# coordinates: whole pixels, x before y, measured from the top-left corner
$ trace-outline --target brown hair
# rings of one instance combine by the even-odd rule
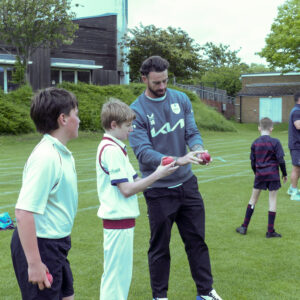
[[[116,121],[117,125],[120,125],[125,122],[129,122],[133,121],[136,117],[136,116],[133,110],[126,104],[118,99],[112,98],[110,98],[107,102],[103,104],[101,112],[101,123],[103,128],[106,129],[111,129],[111,123],[112,121]]]
[[[159,56],[152,56],[148,58],[142,63],[140,70],[140,71],[142,75],[147,76],[151,72],[162,72],[168,69],[169,65],[168,61],[163,58]]]
[[[267,117],[263,118],[262,118],[259,123],[260,128],[263,130],[271,130],[269,129],[273,128],[273,123],[271,119]]]
[[[35,124],[38,131],[43,134],[48,133],[59,128],[57,120],[60,114],[65,113],[63,114],[69,115],[70,111],[79,106],[76,97],[70,92],[64,89],[52,87],[37,92],[34,96],[31,104],[30,115]]]

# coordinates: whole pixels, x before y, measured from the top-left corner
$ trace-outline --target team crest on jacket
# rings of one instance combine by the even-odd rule
[[[178,103],[173,103],[172,105],[171,103],[171,108],[172,110],[175,114],[179,114],[180,112],[180,107]]]
[[[155,125],[154,114],[153,112],[151,115],[148,115],[147,113],[148,120],[149,118],[150,125]]]

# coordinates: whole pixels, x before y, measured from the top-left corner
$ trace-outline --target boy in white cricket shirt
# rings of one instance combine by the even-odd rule
[[[100,300],[126,300],[128,296],[132,275],[133,255],[133,238],[134,234],[135,220],[139,215],[137,193],[142,191],[159,179],[173,173],[178,167],[174,166],[175,162],[165,166],[160,165],[152,174],[147,177],[140,179],[130,163],[125,144],[122,142],[128,139],[128,136],[132,130],[132,122],[135,118],[135,113],[124,103],[116,99],[112,99],[103,105],[101,113],[101,120],[105,133],[98,147],[96,161],[97,183],[97,187],[100,203],[100,207],[98,211],[98,216],[103,219],[103,228],[104,240],[103,244],[104,252],[104,270],[101,281],[100,292]]]

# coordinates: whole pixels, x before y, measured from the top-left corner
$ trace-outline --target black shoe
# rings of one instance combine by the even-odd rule
[[[278,233],[274,231],[272,232],[266,232],[266,238],[281,237],[282,237],[281,234]]]
[[[246,235],[247,231],[247,227],[241,226],[237,228],[236,227],[236,232],[237,232],[243,235]]]

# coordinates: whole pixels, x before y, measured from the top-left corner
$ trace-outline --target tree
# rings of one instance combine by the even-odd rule
[[[224,67],[218,67],[210,70],[206,72],[205,73],[201,78],[201,83],[205,86],[217,87],[217,88],[221,89],[226,90],[228,95],[233,96],[235,96],[237,92],[241,89],[242,83],[241,85],[240,77],[242,73],[243,72],[241,67],[237,66],[232,67],[228,67],[222,66]]]
[[[23,66],[26,74],[26,81],[28,81],[28,63],[33,53],[40,47],[57,47],[60,43],[65,44],[72,43],[77,26],[71,21],[76,15],[70,11],[71,0],[0,0],[0,40],[5,46],[5,51],[11,53],[16,53],[17,57]]]
[[[205,44],[205,45],[201,47],[201,51],[203,58],[203,68],[207,70],[211,70],[212,68],[229,67],[233,67],[239,65],[241,62],[241,60],[237,55],[240,50],[240,49],[231,51],[229,45],[225,45],[221,43],[218,45],[213,44],[212,42],[209,42]]]
[[[258,53],[261,57],[265,57],[272,68],[279,68],[283,72],[294,71],[300,69],[300,4],[299,0],[287,0],[283,5],[278,8],[278,14],[271,27],[271,31],[265,40],[267,45]]]
[[[274,72],[275,70],[266,66],[263,64],[252,63],[248,66],[247,70],[244,70],[248,73],[255,73],[270,72]]]
[[[129,34],[124,37],[123,42],[121,42],[121,48],[128,47],[129,51],[128,53],[123,55],[123,60],[127,62],[130,67],[130,75],[131,81],[138,81],[140,77],[139,69],[143,61],[150,56],[155,55],[159,55],[168,60],[170,64],[169,71],[170,75],[181,78],[185,77],[186,78],[190,77],[194,71],[198,71],[200,66],[200,59],[199,52],[200,46],[196,44],[192,38],[190,38],[186,32],[179,28],[168,27],[167,29],[158,28],[153,25],[143,26],[141,23],[140,26],[129,30]]]

